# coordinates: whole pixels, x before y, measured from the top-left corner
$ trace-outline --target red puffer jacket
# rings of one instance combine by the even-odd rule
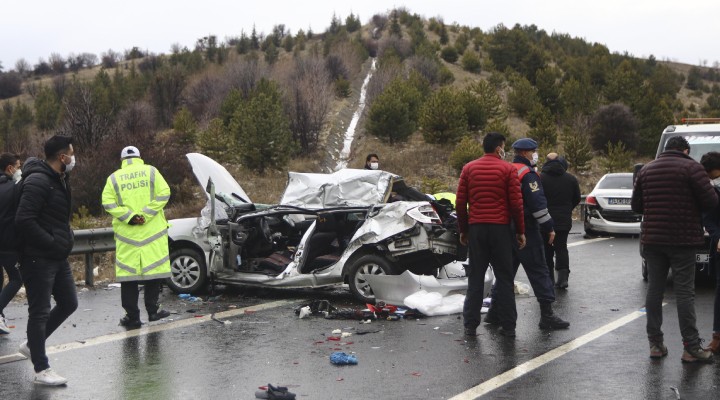
[[[632,199],[632,208],[635,212],[644,213],[641,232],[641,243],[651,245],[688,246],[704,246],[704,234],[700,215],[704,211],[711,211],[719,202],[707,174],[700,164],[680,151],[669,150],[662,153],[659,157],[642,168],[636,178]]]
[[[482,157],[466,164],[461,173],[456,196],[456,205],[459,229],[461,233],[467,233],[469,224],[485,223],[490,224],[509,224],[511,219],[515,222],[516,233],[521,234],[525,232],[523,213],[523,203],[517,171],[513,165],[501,159],[496,154],[487,154]]]

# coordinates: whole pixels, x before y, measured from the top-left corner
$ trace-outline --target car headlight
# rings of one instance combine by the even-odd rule
[[[442,222],[439,216],[436,212],[431,205],[427,204],[412,209],[407,212],[407,215],[419,222],[426,224],[441,224]]]

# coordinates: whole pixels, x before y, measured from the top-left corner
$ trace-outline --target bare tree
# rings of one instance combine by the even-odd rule
[[[330,76],[322,59],[314,58],[295,59],[295,68],[285,92],[286,97],[285,108],[290,120],[290,127],[294,138],[300,145],[303,151],[313,151],[317,149],[319,135],[326,121],[332,96],[332,90]]]
[[[26,76],[31,70],[31,66],[28,62],[28,61],[23,58],[21,58],[16,61],[15,66],[15,70],[22,76]]]
[[[152,106],[145,101],[141,101],[131,103],[119,113],[116,123],[116,129],[120,137],[132,140],[146,134],[154,129]]]
[[[108,68],[112,68],[116,67],[119,62],[121,58],[121,54],[110,49],[101,55],[101,63],[103,67]]]
[[[51,53],[51,54],[48,60],[50,66],[52,70],[56,73],[65,73],[66,69],[67,62],[63,56],[58,53]]]
[[[67,135],[72,136],[78,145],[86,149],[91,150],[97,149],[104,139],[111,135],[114,131],[114,127],[110,118],[109,113],[98,112],[98,106],[90,88],[85,85],[79,84],[74,87],[63,100],[64,118],[60,127],[60,133]]]
[[[254,59],[245,59],[241,61],[228,66],[225,74],[225,78],[229,89],[237,89],[241,91],[244,97],[247,97],[259,80],[267,75],[267,70],[261,67],[258,60]]]
[[[188,85],[184,93],[185,103],[188,109],[198,121],[208,120],[218,115],[222,101],[229,91],[229,86],[223,84],[220,78],[212,72],[208,72],[203,74],[200,78],[195,80]]]

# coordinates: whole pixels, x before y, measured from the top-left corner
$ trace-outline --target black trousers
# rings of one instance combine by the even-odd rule
[[[21,275],[16,265],[18,260],[17,254],[11,253],[0,253],[0,316],[4,317],[4,309],[18,292],[22,285],[22,280]],[[3,282],[4,280],[2,270],[5,269],[9,279],[8,283],[3,289]]]
[[[149,316],[158,312],[159,306],[158,302],[160,293],[162,288],[163,279],[156,279],[154,280],[121,282],[121,300],[122,306],[130,319],[140,320],[140,311],[138,306],[139,294],[139,284],[144,283],[144,301],[146,310]]]
[[[498,313],[502,327],[509,329],[515,329],[517,314],[513,286],[512,244],[515,240],[509,225],[485,224],[470,224],[468,233],[469,267],[467,271],[468,279],[468,288],[463,310],[464,326],[471,329],[475,328],[480,324],[485,274],[490,263],[496,278],[494,289],[499,295],[493,306]]]
[[[21,256],[20,272],[26,288],[29,314],[27,329],[28,346],[31,353],[31,358],[35,371],[39,372],[49,368],[49,364],[45,347],[46,340],[77,308],[78,304],[76,288],[71,269],[67,260],[54,260],[36,257]],[[51,295],[57,303],[51,309]]]
[[[541,304],[551,303],[555,301],[555,294],[554,285],[550,276],[544,252],[545,246],[545,242],[535,219],[525,218],[525,227],[526,245],[523,249],[519,249],[517,243],[514,243],[513,248],[514,251],[513,258],[514,271],[513,280],[520,264],[522,264],[537,300]]]
[[[568,270],[569,272],[569,254],[567,246],[569,231],[561,230],[555,230],[555,237],[552,245],[547,243],[547,235],[543,234],[545,253],[545,257],[549,273],[552,281],[555,282],[555,271]]]

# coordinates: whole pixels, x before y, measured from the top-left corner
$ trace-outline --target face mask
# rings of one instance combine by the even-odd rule
[[[22,176],[22,171],[19,167],[14,173],[12,177],[13,181],[17,183],[18,182],[19,182]]]
[[[65,171],[63,172],[70,172],[74,167],[76,163],[76,160],[74,155],[70,157],[70,161],[71,160],[69,164],[63,164],[65,167]]]
[[[720,177],[719,177],[717,178],[716,178],[712,180],[712,184],[716,187],[720,187]]]
[[[500,159],[503,159],[504,160],[506,156],[506,151],[505,153],[504,149],[500,149],[500,151],[498,155],[499,155]]]
[[[379,163],[377,162],[371,162],[370,164],[370,168],[373,170],[377,170],[379,167]]]
[[[531,165],[537,165],[537,164],[539,157],[537,152],[534,152],[532,155]]]

